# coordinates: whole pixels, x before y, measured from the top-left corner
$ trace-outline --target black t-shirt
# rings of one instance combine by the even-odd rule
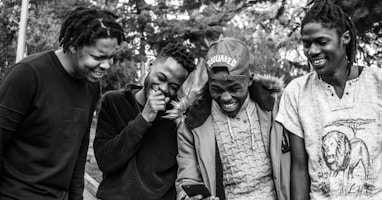
[[[89,137],[89,129],[93,114],[99,95],[99,84],[91,83],[84,80],[74,79],[66,72],[53,51],[31,56],[23,60],[12,68],[0,85],[0,136],[3,154],[0,182],[0,199],[34,199],[38,200],[51,199],[82,199],[84,166],[86,162],[86,156]]]

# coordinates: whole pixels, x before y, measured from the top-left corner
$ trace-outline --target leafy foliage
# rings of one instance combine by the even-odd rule
[[[121,6],[115,7],[117,1],[102,1],[104,5],[100,4],[96,6],[112,9],[120,17],[120,21],[124,27],[128,41],[118,50],[114,64],[103,83],[104,90],[123,88],[128,82],[141,83],[147,70],[146,66],[148,61],[154,57],[168,42],[177,41],[182,41],[192,47],[192,51],[202,60],[211,42],[223,36],[230,36],[246,41],[255,57],[256,71],[261,74],[271,74],[279,77],[283,76],[286,82],[304,73],[310,69],[304,64],[304,57],[300,55],[301,47],[299,40],[299,23],[307,7],[308,0],[300,1],[272,0],[182,0],[180,5],[169,5],[166,0],[156,0],[154,4],[148,4],[143,0],[128,0]],[[60,24],[66,15],[67,11],[77,6],[91,6],[88,0],[77,1],[73,0],[30,0],[26,47],[28,54],[58,48],[57,38]],[[333,0],[338,3],[351,15],[357,26],[361,41],[360,49],[362,58],[368,63],[374,63],[379,59],[382,63],[381,7],[382,1],[366,0]],[[19,2],[12,0],[3,0],[0,4],[0,80],[15,58],[17,33],[20,10]]]
[[[15,58],[16,54],[16,33],[17,35],[20,7],[14,1],[8,0],[4,0],[0,5],[0,80],[2,79],[8,70],[10,64],[14,63]]]
[[[137,83],[138,79],[137,69],[136,65],[137,65],[132,54],[133,50],[130,48],[126,42],[123,42],[116,52],[114,58],[114,64],[109,70],[105,77],[102,81],[102,91],[114,90],[124,88],[127,84],[132,83]]]

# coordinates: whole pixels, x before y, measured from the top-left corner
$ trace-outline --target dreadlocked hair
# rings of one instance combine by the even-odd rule
[[[195,65],[194,63],[195,57],[193,53],[191,53],[190,49],[180,43],[169,43],[162,49],[158,56],[156,60],[159,61],[163,61],[169,57],[173,58],[178,62],[187,70],[189,74],[195,69]]]
[[[352,21],[348,15],[343,11],[341,7],[340,7],[331,0],[314,0],[309,4],[313,4],[309,11],[306,14],[302,21],[301,26],[301,31],[306,24],[314,22],[319,23],[324,27],[330,29],[334,28],[339,36],[340,36],[347,31],[349,31],[351,37],[351,41],[346,47],[346,53],[348,60],[348,66],[350,67],[355,62],[357,46],[356,30],[354,25]]]
[[[109,11],[80,7],[69,13],[68,17],[64,21],[61,27],[59,38],[60,46],[64,47],[63,48],[64,52],[66,52],[70,46],[77,48],[82,46],[94,44],[97,39],[104,38],[116,38],[119,44],[125,39],[123,30],[121,26],[116,22],[117,16]]]

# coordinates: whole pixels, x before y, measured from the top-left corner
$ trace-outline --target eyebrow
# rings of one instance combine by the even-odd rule
[[[319,40],[322,39],[331,39],[331,37],[327,36],[312,37],[309,37],[304,39],[303,35],[301,38],[302,42],[303,41]]]

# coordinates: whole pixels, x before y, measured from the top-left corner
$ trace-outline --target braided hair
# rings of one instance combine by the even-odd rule
[[[306,24],[314,22],[319,23],[324,27],[330,29],[334,28],[339,36],[340,36],[347,31],[349,31],[351,37],[351,41],[346,47],[346,53],[348,60],[348,68],[355,62],[357,46],[356,30],[354,25],[352,21],[348,15],[337,5],[331,0],[314,0],[312,6],[305,16],[302,21],[301,28],[301,32]]]
[[[74,48],[82,47],[86,45],[94,44],[97,39],[104,38],[116,38],[119,45],[123,39],[124,41],[124,33],[122,27],[116,22],[117,16],[110,12],[105,10],[100,10],[88,8],[80,7],[69,13],[68,17],[64,21],[61,27],[59,38],[60,46],[62,46],[65,53],[71,45]]]
[[[193,53],[191,53],[189,49],[185,46],[180,43],[169,43],[162,49],[155,61],[156,62],[160,61],[158,62],[164,61],[169,57],[173,58],[179,63],[187,70],[189,74],[195,69],[195,65],[194,63],[195,57]]]

